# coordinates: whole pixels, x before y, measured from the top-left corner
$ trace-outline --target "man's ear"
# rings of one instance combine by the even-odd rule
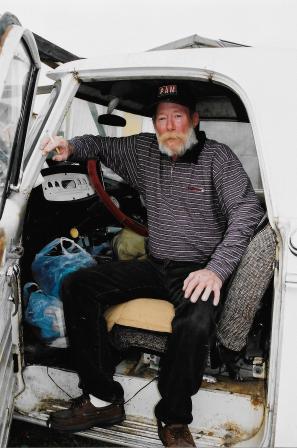
[[[198,126],[199,120],[199,115],[197,111],[195,112],[194,112],[192,116],[192,120],[193,128],[196,128],[197,124]]]

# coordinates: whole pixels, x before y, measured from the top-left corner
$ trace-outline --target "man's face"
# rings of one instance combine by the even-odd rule
[[[170,156],[178,156],[184,154],[184,152],[198,140],[194,141],[195,135],[193,128],[196,127],[199,121],[198,113],[196,111],[191,117],[189,109],[185,106],[179,104],[163,102],[158,105],[155,117],[154,124],[161,152],[165,152]]]

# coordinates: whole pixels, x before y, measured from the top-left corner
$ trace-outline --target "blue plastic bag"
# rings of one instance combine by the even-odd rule
[[[37,289],[37,285],[33,283],[28,283],[24,285],[24,296],[27,301],[27,306],[25,312],[25,320],[30,324],[40,329],[41,338],[47,341],[55,339],[59,337],[65,337],[65,327],[63,310],[63,306],[61,301],[55,297],[47,295],[39,289]]]
[[[62,237],[54,240],[45,246],[36,256],[32,264],[32,270],[34,279],[38,284],[42,291],[51,296],[59,297],[61,284],[65,276],[83,267],[89,267],[96,264],[96,262],[88,252],[87,252],[72,240]]]

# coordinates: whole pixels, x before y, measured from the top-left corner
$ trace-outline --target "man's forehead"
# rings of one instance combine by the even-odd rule
[[[177,103],[169,102],[160,102],[157,107],[156,114],[165,113],[169,111],[175,111],[173,110],[181,111],[185,112],[189,114],[189,108],[183,105]]]

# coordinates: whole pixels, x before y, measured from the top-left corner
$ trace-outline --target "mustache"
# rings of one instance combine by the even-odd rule
[[[176,139],[183,140],[183,141],[187,138],[187,134],[176,132],[166,132],[161,135],[158,136],[160,142],[163,143],[167,141],[169,139]]]

